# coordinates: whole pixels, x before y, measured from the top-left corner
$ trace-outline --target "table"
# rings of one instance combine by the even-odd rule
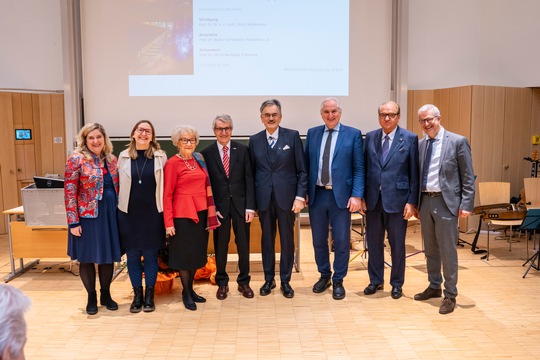
[[[11,271],[5,279],[6,283],[38,264],[41,258],[63,258],[67,257],[67,225],[63,226],[26,226],[23,220],[24,212],[23,206],[18,207],[3,211],[7,218],[8,228],[8,236]],[[24,264],[24,258],[30,258],[37,259],[27,264]],[[19,264],[17,268],[15,259],[19,258]]]

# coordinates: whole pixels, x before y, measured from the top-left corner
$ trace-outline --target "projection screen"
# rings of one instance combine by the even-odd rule
[[[364,132],[378,127],[377,106],[390,97],[391,17],[391,1],[346,0],[81,0],[84,111],[85,122],[101,122],[113,137],[128,137],[132,124],[141,119],[150,119],[155,124],[158,137],[169,136],[175,125],[188,124],[195,126],[203,136],[213,136],[211,122],[216,115],[227,113],[234,119],[234,136],[248,136],[263,129],[259,116],[259,105],[267,98],[277,98],[282,102],[283,126],[299,130],[301,134],[306,134],[308,128],[322,123],[319,113],[321,99],[330,96],[337,96],[343,108],[342,123],[360,128]]]

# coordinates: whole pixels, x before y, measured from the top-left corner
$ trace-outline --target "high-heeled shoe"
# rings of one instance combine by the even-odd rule
[[[186,309],[193,311],[194,311],[198,308],[192,298],[191,301],[191,302],[187,299],[187,295],[183,294],[182,297],[183,302]]]
[[[197,294],[193,291],[191,291],[191,295],[194,302],[197,303],[205,303],[207,299]]]

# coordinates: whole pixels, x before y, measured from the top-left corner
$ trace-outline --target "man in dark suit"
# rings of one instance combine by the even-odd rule
[[[227,259],[232,223],[238,255],[239,274],[237,278],[238,290],[245,298],[253,298],[254,294],[249,285],[250,281],[250,225],[255,213],[255,196],[253,175],[248,147],[231,139],[233,123],[229,115],[218,115],[213,122],[213,128],[217,141],[201,151],[206,161],[212,188],[215,203],[221,223],[220,227],[214,230],[214,247],[216,255],[216,264],[217,270],[215,279],[218,286],[216,297],[220,300],[227,299],[229,277],[226,271]]]
[[[295,295],[290,283],[294,259],[294,232],[295,214],[301,211],[305,205],[305,200],[307,184],[307,175],[302,144],[298,131],[287,129],[279,126],[282,119],[281,105],[278,100],[272,99],[263,102],[260,108],[260,118],[266,129],[250,137],[249,147],[255,179],[255,187],[257,207],[262,231],[262,256],[265,278],[265,282],[260,289],[260,296],[270,295],[271,289],[276,288],[275,279],[275,246],[276,224],[277,220],[279,230],[281,250],[280,265],[281,291],[285,297],[291,298]]]
[[[421,192],[419,203],[419,215],[425,247],[429,286],[422,292],[415,295],[414,300],[426,300],[437,297],[441,297],[441,286],[444,278],[444,297],[438,313],[445,314],[453,312],[456,305],[458,268],[457,246],[458,238],[458,218],[465,218],[473,211],[475,190],[471,151],[469,143],[465,137],[450,132],[441,127],[440,120],[441,116],[438,108],[430,103],[421,107],[418,111],[418,118],[426,137],[419,141],[420,174]]]
[[[328,98],[322,101],[320,112],[325,125],[318,126],[308,130],[306,142],[306,163],[308,167],[309,178],[308,197],[309,213],[315,257],[320,277],[313,287],[313,292],[322,293],[333,284],[333,299],[339,300],[345,298],[346,293],[343,282],[348,270],[348,265],[350,254],[350,238],[351,212],[361,211],[361,199],[364,195],[364,168],[362,135],[360,130],[340,124],[342,110],[336,98]],[[328,236],[329,225],[331,225],[334,250],[333,274],[330,266]]]
[[[419,183],[418,162],[418,135],[397,126],[400,119],[400,107],[396,102],[391,101],[381,104],[378,110],[378,117],[381,128],[367,133],[365,140],[366,188],[365,192],[366,224],[366,238],[369,255],[368,268],[370,283],[364,290],[364,294],[371,295],[384,288],[384,252],[385,230],[387,233],[391,251],[392,266],[390,276],[390,282],[392,286],[391,297],[398,300],[401,296],[405,273],[405,241],[407,226],[407,220],[416,213],[416,206],[418,202]]]

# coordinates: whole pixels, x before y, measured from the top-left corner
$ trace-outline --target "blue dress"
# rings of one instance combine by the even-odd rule
[[[82,229],[82,233],[80,237],[74,236],[68,231],[68,255],[74,260],[84,263],[111,264],[114,262],[120,262],[122,255],[118,230],[117,215],[117,197],[112,178],[105,162],[105,168],[103,169],[104,179],[103,195],[102,199],[98,201],[98,216],[95,218],[79,218],[79,223]]]

